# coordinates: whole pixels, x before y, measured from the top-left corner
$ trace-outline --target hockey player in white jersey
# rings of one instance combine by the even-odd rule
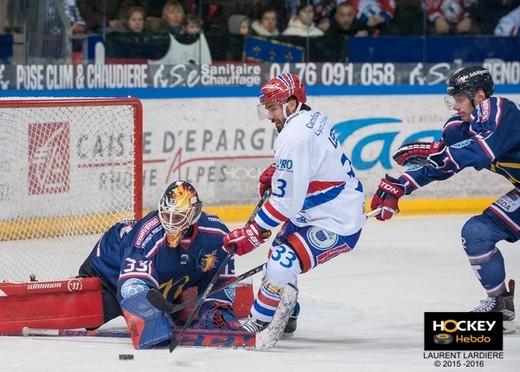
[[[307,99],[304,87],[295,74],[284,73],[268,81],[261,89],[259,111],[260,116],[267,117],[276,127],[279,133],[274,145],[275,163],[266,169],[260,178],[260,190],[270,187],[272,191],[270,197],[256,215],[253,223],[232,231],[224,237],[224,248],[228,250],[235,246],[235,254],[243,255],[258,247],[267,240],[268,232],[282,224],[272,246],[261,286],[250,312],[250,318],[242,327],[255,333],[266,327],[272,319],[281,297],[281,290],[288,283],[296,285],[298,274],[304,273],[338,255],[351,250],[355,247],[365,220],[363,187],[353,172],[349,158],[343,153],[341,145],[337,140],[330,119],[321,112],[315,111],[305,104]],[[295,330],[295,321],[292,326],[288,331]]]

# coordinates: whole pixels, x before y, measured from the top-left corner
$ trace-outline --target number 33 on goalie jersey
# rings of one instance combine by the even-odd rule
[[[297,226],[315,225],[340,235],[350,235],[359,231],[365,222],[363,186],[355,176],[349,159],[343,152],[329,118],[319,112],[301,110],[289,116],[283,129],[278,136],[274,145],[276,169],[272,178],[272,195],[256,216],[254,221],[264,228],[271,229],[281,223],[290,219]]]
[[[188,237],[183,238],[176,248],[167,247],[166,235],[158,217],[157,211],[153,211],[139,221],[125,222],[119,223],[111,227],[101,238],[93,251],[91,265],[101,278],[116,291],[119,300],[134,293],[125,293],[122,297],[121,288],[126,281],[123,291],[132,291],[132,282],[143,283],[152,288],[160,288],[167,295],[167,299],[172,302],[178,297],[183,290],[192,287],[197,287],[200,294],[203,291],[215,273],[220,262],[226,257],[226,252],[221,248],[223,237],[228,231],[227,227],[215,216],[208,215],[203,212]],[[227,280],[234,277],[234,261],[231,260],[219,278],[219,282]],[[214,298],[227,302],[231,299],[223,291],[215,294]]]

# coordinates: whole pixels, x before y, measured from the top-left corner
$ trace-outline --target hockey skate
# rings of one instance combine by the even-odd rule
[[[480,304],[471,311],[475,312],[501,312],[503,316],[503,333],[511,333],[515,332],[515,326],[513,322],[515,317],[514,302],[514,292],[515,282],[511,279],[508,284],[509,289],[508,291],[506,285],[506,291],[502,294],[496,297],[488,297],[480,301]]]
[[[264,322],[259,320],[252,317],[250,317],[241,325],[242,329],[246,331],[251,333],[255,333],[263,331],[269,324],[268,322]]]
[[[282,336],[292,313],[296,306],[298,293],[298,289],[291,284],[288,284],[284,289],[283,294],[271,322],[264,322],[254,318],[250,317],[246,322],[242,324],[242,329],[248,332],[255,333],[255,350],[266,350],[274,346]]]
[[[297,327],[297,319],[299,315],[300,311],[300,306],[298,302],[297,302],[292,311],[288,322],[284,330],[284,336],[288,336],[292,335],[295,331]]]

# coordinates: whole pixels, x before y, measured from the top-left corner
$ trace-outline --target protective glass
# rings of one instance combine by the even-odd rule
[[[282,104],[278,102],[274,102],[266,105],[260,104],[257,105],[257,110],[258,118],[261,120],[265,120],[269,118],[270,115],[271,117],[277,113],[277,111],[283,108]]]
[[[467,102],[467,100],[471,100],[471,98],[465,93],[457,93],[459,94],[451,95],[446,95],[444,98],[444,102],[448,110],[453,111],[451,110],[455,110],[455,106],[459,107]]]

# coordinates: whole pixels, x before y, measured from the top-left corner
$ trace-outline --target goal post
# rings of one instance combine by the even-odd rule
[[[134,98],[53,98],[23,99],[0,99],[0,281],[27,280],[32,273],[38,280],[67,278],[74,276],[102,233],[114,223],[124,219],[137,219],[142,217],[142,109],[140,101]]]

